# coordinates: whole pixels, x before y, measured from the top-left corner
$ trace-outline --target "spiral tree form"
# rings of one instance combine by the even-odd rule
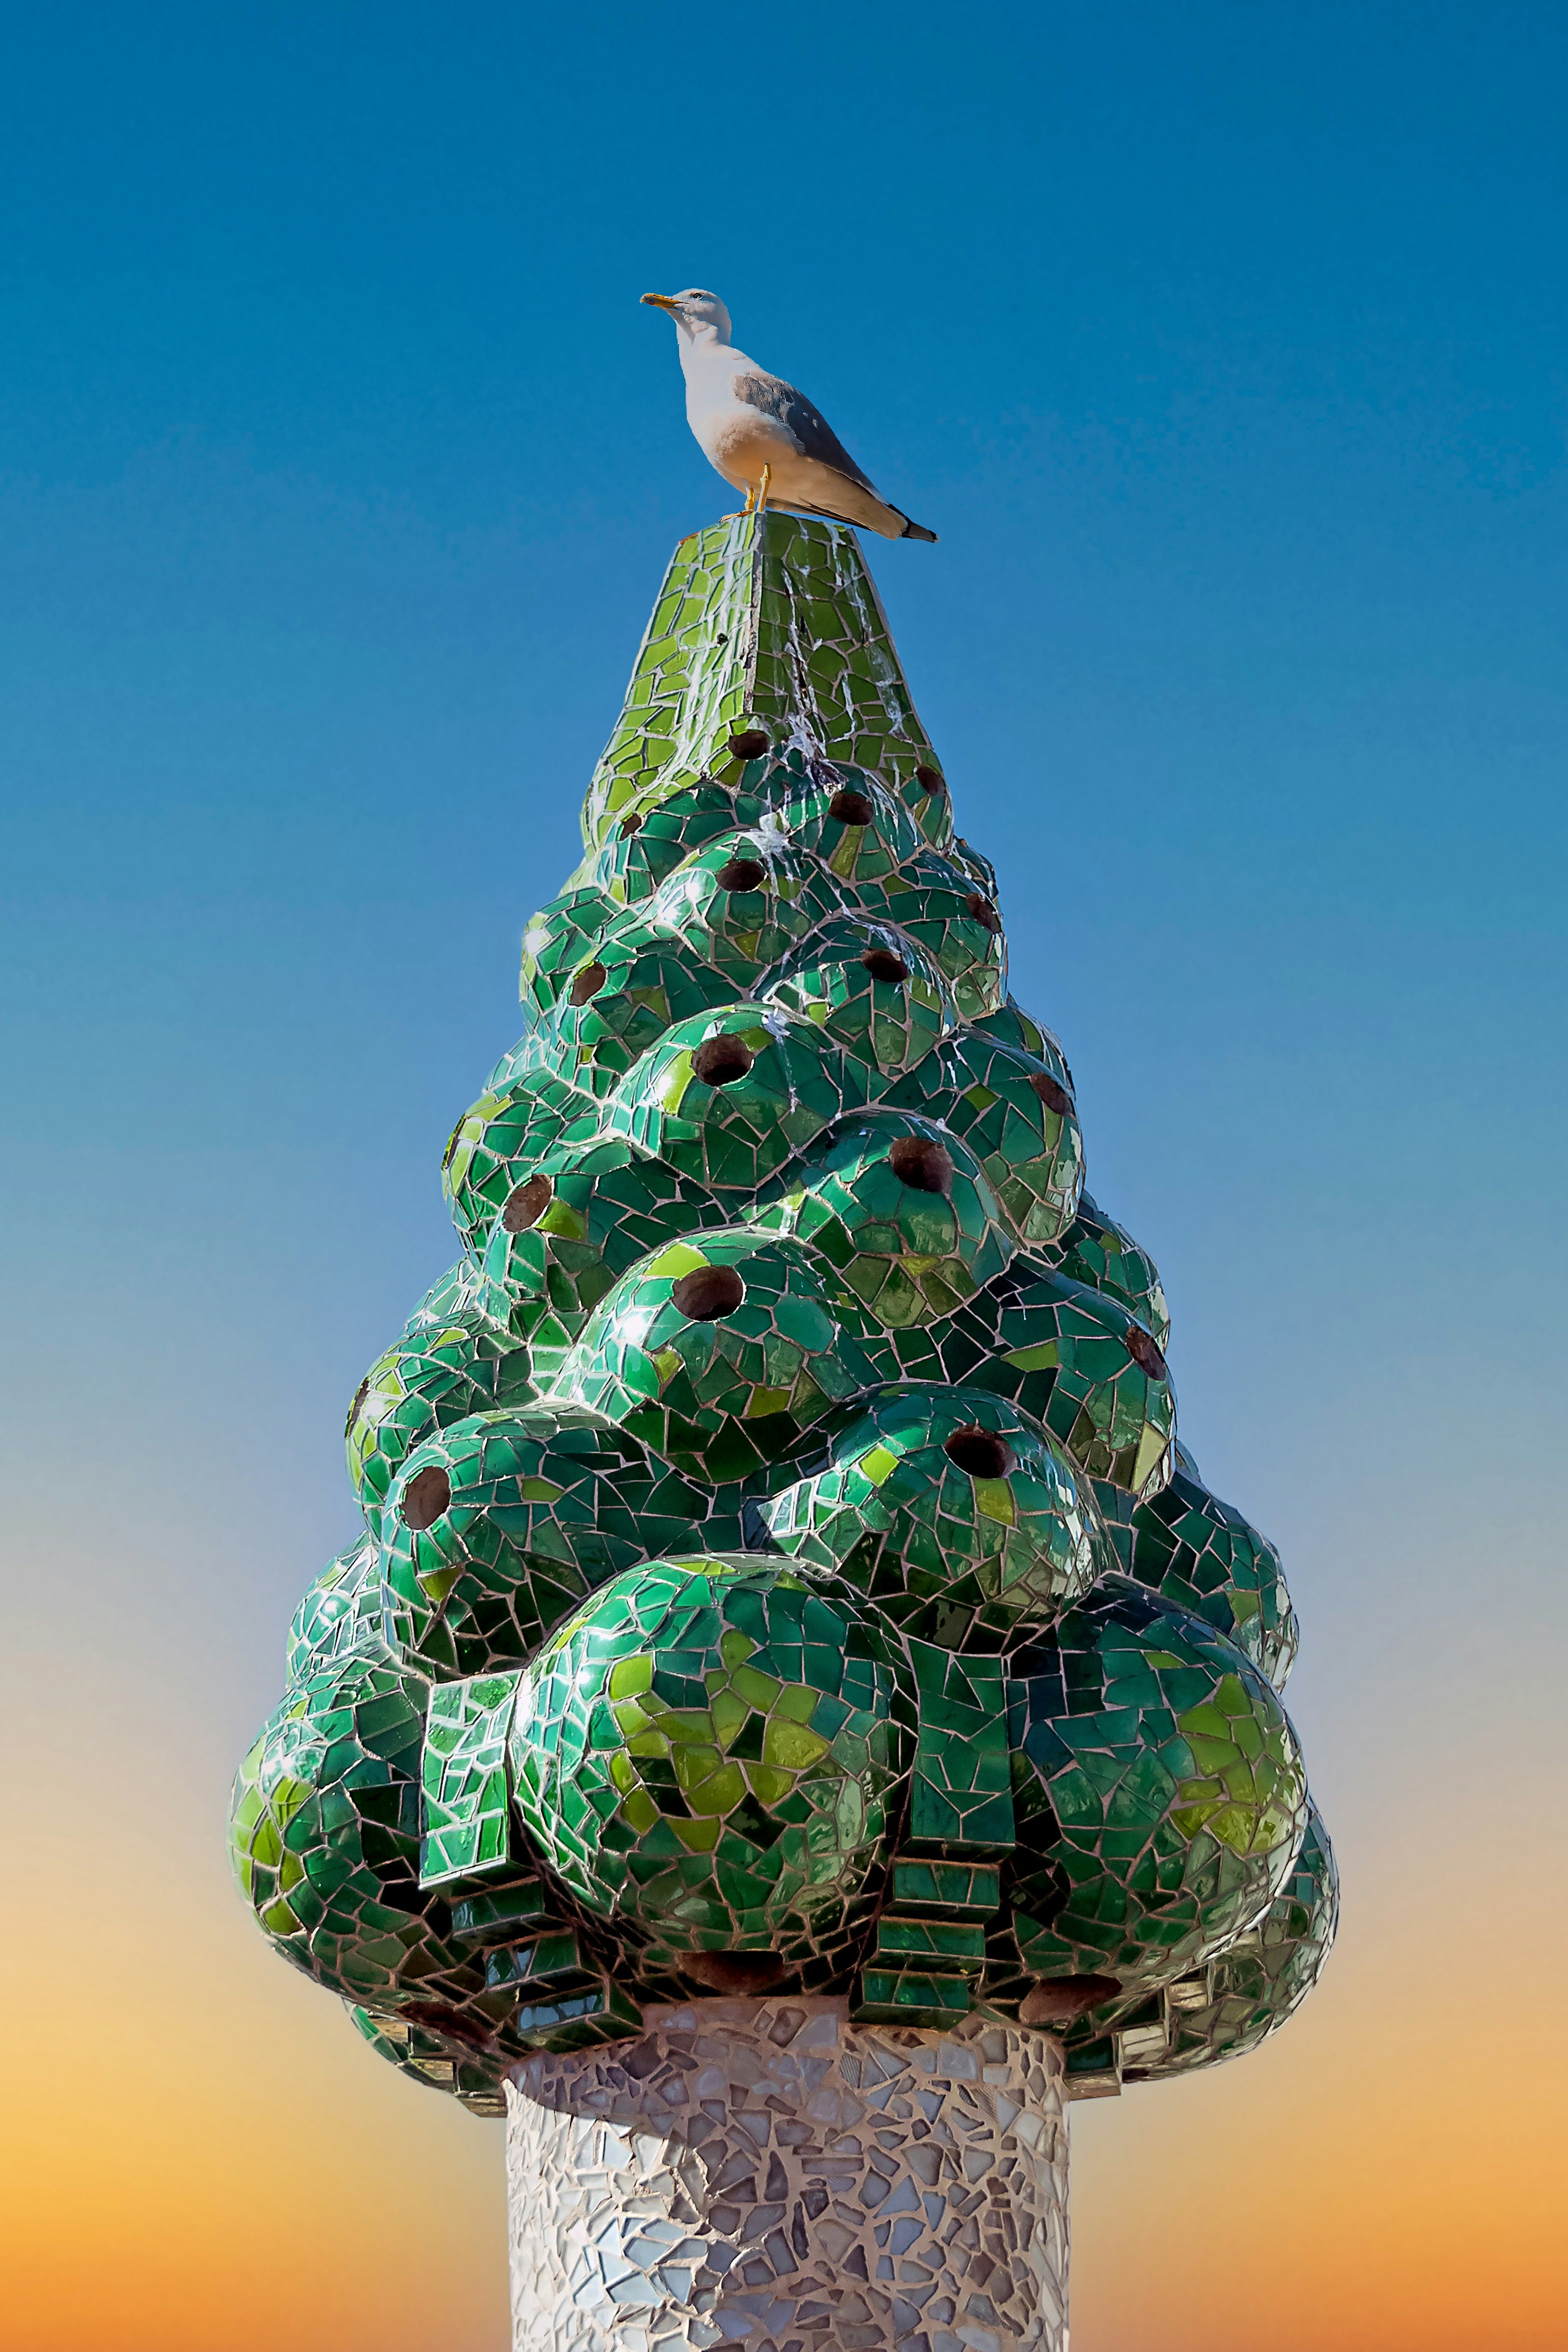
[[[1184,2073],[1252,2049],[1310,1990],[1333,1934],[1334,1868],[1281,1697],[1297,1630],[1273,1546],[1208,1491],[1176,1439],[1164,1297],[1149,1255],[1087,1195],[1071,1075],[1058,1041],[1013,1003],[994,871],[961,837],[852,532],[774,510],[705,530],[679,547],[584,809],[585,859],[523,938],[524,1034],[451,1136],[443,1172],[463,1252],[363,1381],[348,1412],[348,1460],[367,1529],[308,1592],[291,1632],[286,1695],[240,1769],[232,1822],[238,1883],[279,1951],[345,2000],[362,2034],[403,2070],[491,2115],[520,2064],[639,2037],[647,2011],[740,1999],[840,2001],[849,2028],[1048,2037],[1078,2095]]]

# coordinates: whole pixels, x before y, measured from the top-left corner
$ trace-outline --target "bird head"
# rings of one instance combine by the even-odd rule
[[[681,335],[693,341],[710,340],[728,343],[731,333],[730,315],[722,301],[710,290],[689,289],[670,297],[646,292],[641,299],[643,303],[664,310],[672,316]]]

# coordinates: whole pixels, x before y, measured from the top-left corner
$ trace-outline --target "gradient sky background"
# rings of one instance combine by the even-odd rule
[[[505,2339],[500,2131],[401,2081],[261,1945],[226,1885],[220,1836],[230,1771],[277,1694],[289,1612],[353,1524],[338,1433],[359,1375],[455,1250],[437,1185],[442,1141],[514,1029],[517,936],[576,859],[576,812],[673,541],[731,503],[685,433],[671,328],[635,301],[645,286],[717,285],[747,349],[809,388],[870,472],[942,541],[870,552],[965,833],[1000,865],[1018,996],[1060,1032],[1078,1072],[1094,1192],[1156,1253],[1173,1303],[1184,1432],[1212,1481],[1281,1541],[1307,1637],[1290,1699],[1344,1871],[1341,1947],[1303,2017],[1246,2064],[1076,2111],[1074,2352],[1540,2352],[1561,2340],[1562,1823],[1563,1031],[1568,14],[1547,5],[792,6],[55,3],[0,11],[0,962],[6,1580],[5,2305],[17,2352],[500,2352]]]

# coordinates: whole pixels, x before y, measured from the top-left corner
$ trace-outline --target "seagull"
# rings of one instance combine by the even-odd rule
[[[641,301],[670,313],[678,328],[689,425],[707,458],[730,484],[747,492],[745,512],[766,506],[770,494],[792,508],[868,528],[886,537],[935,541],[937,536],[884,500],[813,404],[790,383],[766,372],[732,344],[731,318],[725,305],[710,290],[689,289],[672,297],[646,292]]]

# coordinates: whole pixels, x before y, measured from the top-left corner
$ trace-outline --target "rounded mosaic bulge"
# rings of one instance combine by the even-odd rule
[[[1020,1050],[1045,1067],[1070,1095],[1076,1092],[1073,1077],[1064,1051],[1056,1034],[1028,1014],[1010,994],[995,1012],[967,1023],[970,1032]]]
[[[1251,2052],[1294,2014],[1316,1984],[1330,1954],[1338,1925],[1339,1885],[1331,1847],[1317,1808],[1309,1801],[1307,1827],[1300,1853],[1279,1893],[1259,1919],[1193,1979],[1171,1987],[1166,1997],[1164,2048],[1142,2044],[1123,2070],[1124,2082],[1169,2080]]]
[[[964,1377],[1011,1398],[1060,1440],[1072,1458],[1088,1475],[1146,1501],[1167,1484],[1173,1460],[1175,1401],[1167,1364],[1156,1340],[1115,1299],[1018,1258],[969,1315],[974,1324],[982,1307],[991,1310],[992,1352]]]
[[[858,1336],[867,1320],[827,1262],[799,1242],[746,1226],[698,1232],[660,1250],[624,1276],[596,1310],[556,1377],[556,1394],[578,1400],[628,1431],[683,1474],[715,1486],[747,1478],[792,1453],[806,1432],[837,1402],[874,1384],[876,1370]]]
[[[843,886],[868,897],[876,895],[894,872],[916,856],[921,845],[920,833],[907,808],[878,779],[859,770],[821,762],[808,765],[800,753],[773,770],[767,790],[763,824],[783,833],[798,854],[815,856]]]
[[[345,1659],[363,1655],[383,1663],[396,1663],[385,1640],[379,1547],[374,1535],[368,1534],[336,1556],[308,1590],[291,1621],[286,1650],[286,1679],[290,1687],[328,1671]]]
[[[778,834],[760,829],[725,834],[688,857],[668,878],[647,910],[649,922],[680,940],[708,966],[728,977],[730,996],[749,995],[759,972],[776,964],[840,907],[844,894],[825,873],[818,859],[796,854]]]
[[[889,924],[871,918],[843,917],[825,926],[757,985],[758,997],[805,1020],[840,1046],[868,1075],[868,1091],[875,1097],[925,1058],[952,1026],[956,1016],[950,992],[934,959],[920,945]]]
[[[824,1465],[768,1498],[760,1510],[771,1535],[787,1553],[813,1566],[836,1570],[908,1633],[957,1650],[998,1653],[1015,1644],[1024,1628],[1047,1624],[1087,1591],[1113,1560],[1087,1485],[1058,1445],[1018,1409],[983,1391],[918,1386],[885,1391],[842,1412],[830,1425]]]
[[[595,1136],[591,1141],[564,1144],[511,1166],[515,1181],[489,1233],[481,1268],[512,1329],[528,1339],[540,1388],[550,1386],[562,1357],[617,1277],[640,1257],[693,1226],[721,1222],[724,1213],[710,1192],[617,1137]]]
[[[430,2088],[455,2094],[470,2113],[494,2118],[505,2115],[504,2083],[511,2054],[501,2050],[488,2053],[466,2047],[448,2032],[444,2034],[395,2017],[382,2016],[361,2005],[345,2003],[350,2022],[364,2042],[408,2080]]]
[[[565,890],[530,919],[523,933],[519,997],[535,1024],[548,1017],[570,973],[592,941],[613,923],[620,910],[605,890],[574,880]]]
[[[531,1352],[517,1333],[472,1307],[438,1328],[422,1325],[404,1336],[376,1360],[355,1391],[345,1423],[345,1443],[350,1479],[372,1532],[379,1535],[393,1484],[410,1453],[442,1428],[477,1413],[531,1403],[537,1395]]]
[[[478,1313],[499,1330],[505,1329],[504,1300],[496,1293],[476,1258],[465,1252],[431,1284],[405,1324],[402,1336],[414,1337],[422,1332],[438,1329]]]
[[[1013,1241],[990,1186],[973,1157],[952,1133],[911,1113],[877,1110],[855,1114],[786,1168],[764,1198],[756,1221],[766,1229],[790,1234],[821,1252],[871,1315],[889,1328],[928,1323],[948,1314],[999,1274],[1013,1255]]]
[[[1008,1702],[1017,1846],[1012,1863],[1013,1933],[1026,1969],[1036,1977],[1095,1976],[1114,1979],[1122,1990],[1175,1979],[1226,1947],[1258,1919],[1284,1885],[1305,1836],[1307,1794],[1299,1747],[1275,1692],[1248,1659],[1204,1622],[1123,1577],[1110,1576],[1012,1664]]]
[[[1158,1272],[1149,1255],[1085,1192],[1079,1200],[1076,1215],[1048,1255],[1055,1267],[1070,1279],[1080,1282],[1119,1301],[1152,1335],[1163,1351],[1170,1334],[1170,1312]]]
[[[492,1224],[514,1188],[516,1167],[530,1162],[566,1137],[588,1140],[597,1130],[598,1107],[592,1097],[563,1082],[555,1072],[536,1066],[513,1076],[504,1086],[489,1087],[457,1124],[447,1145],[442,1166],[443,1186],[455,1223],[467,1249],[480,1256]]]
[[[476,1311],[501,1328],[506,1318],[496,1310],[501,1305],[475,1258],[465,1252],[431,1284],[404,1325],[404,1336],[442,1328]]]
[[[889,1093],[887,1102],[939,1118],[969,1145],[995,1191],[1012,1230],[1025,1247],[1039,1248],[1055,1242],[1070,1226],[1079,1206],[1083,1182],[1083,1144],[1070,1092],[1047,1066],[1011,1045],[964,1028],[946,1039]]]
[[[571,973],[539,1035],[538,1048],[552,1073],[586,1093],[604,1097],[670,1025],[733,1000],[736,985],[670,933],[651,928],[645,908],[624,914],[617,925],[590,943]]]
[[[993,898],[976,886],[963,868],[934,850],[923,849],[885,882],[883,905],[890,920],[931,951],[950,985],[960,1018],[968,1023],[996,1013],[1006,999],[1007,950],[1002,919]]]
[[[614,820],[598,846],[590,850],[573,878],[574,883],[597,889],[617,908],[639,905],[652,897],[668,877],[695,851],[717,836],[732,833],[742,821],[732,793],[711,780],[688,780],[663,783],[642,795]]]
[[[1135,1580],[1199,1616],[1237,1644],[1279,1691],[1284,1688],[1298,1649],[1299,1628],[1277,1549],[1233,1507],[1206,1490],[1191,1458],[1178,1444],[1175,1467],[1167,1487],[1134,1510],[1131,1521],[1130,1569]]]
[[[967,878],[973,887],[984,893],[994,903],[998,895],[998,877],[994,863],[963,837],[955,834],[943,853],[948,863],[957,867]]]
[[[753,1192],[794,1153],[810,1144],[827,1126],[868,1099],[866,1072],[807,1023],[770,1005],[740,1004],[674,1024],[626,1075],[604,1108],[603,1126],[710,1190]]]
[[[924,843],[942,852],[954,838],[951,795],[945,776],[928,745],[897,759],[886,781],[910,814]]]
[[[386,2010],[414,2000],[458,2008],[483,1992],[483,1979],[446,1939],[447,1906],[419,1888],[420,1779],[426,1687],[420,1678],[383,1661],[352,1658],[291,1689],[254,1742],[236,1778],[229,1827],[230,1860],[237,1885],[272,1944],[290,1963],[348,1998]]]
[[[409,1456],[392,1489],[384,1522],[382,1566],[388,1635],[402,1654],[443,1676],[469,1676],[520,1664],[584,1597],[656,1545],[679,1539],[690,1524],[691,1497],[632,1435],[579,1405],[552,1400],[530,1412],[477,1415],[430,1438]]]
[[[624,1573],[564,1625],[522,1676],[510,1746],[518,1809],[550,1872],[592,1915],[632,1932],[651,1968],[679,1968],[691,1953],[772,1953],[792,1969],[829,1963],[867,1908],[910,1765],[915,1701],[903,1656],[845,1587],[805,1578],[787,1565],[747,1554],[650,1560]]]

